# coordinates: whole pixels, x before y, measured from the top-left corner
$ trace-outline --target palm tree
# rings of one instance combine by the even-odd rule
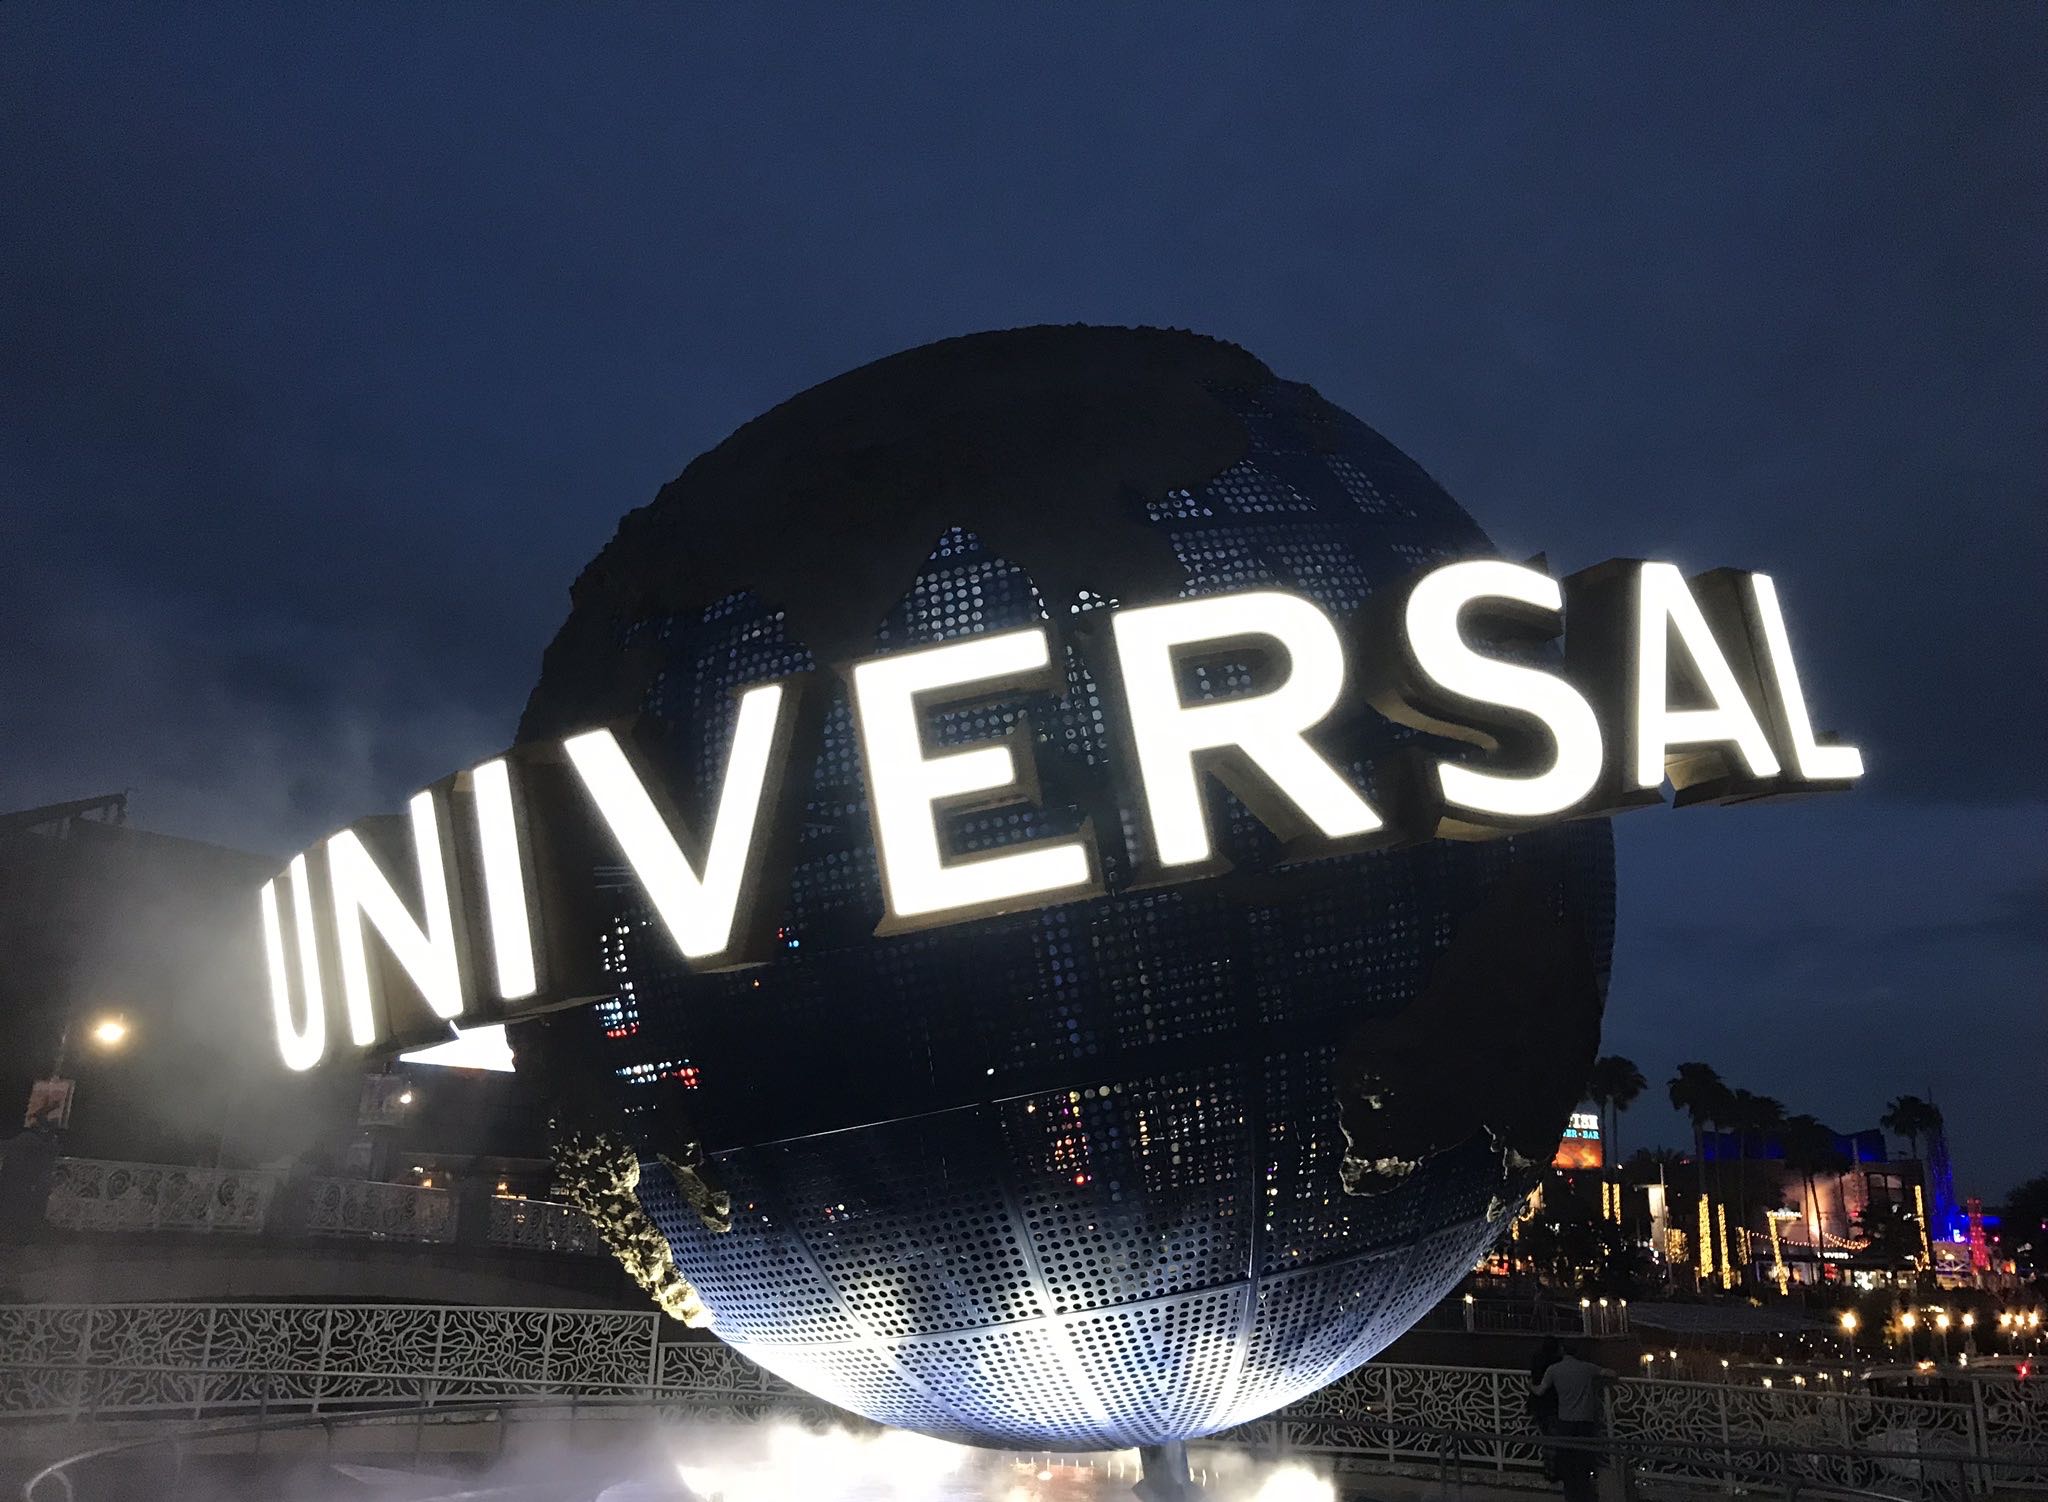
[[[1689,1116],[1692,1124],[1701,1196],[1706,1195],[1706,1175],[1704,1163],[1704,1137],[1707,1126],[1724,1120],[1733,1095],[1712,1066],[1698,1062],[1685,1062],[1679,1064],[1667,1087],[1671,1105]]]
[[[1708,1125],[1725,1119],[1732,1094],[1712,1066],[1695,1061],[1680,1063],[1667,1085],[1669,1100],[1673,1107],[1687,1114],[1692,1123],[1700,1202],[1703,1206],[1709,1197],[1704,1154],[1704,1137]],[[1702,1267],[1712,1265],[1712,1248],[1708,1245],[1700,1249]]]
[[[1929,1137],[1941,1128],[1943,1119],[1938,1107],[1918,1097],[1903,1095],[1890,1102],[1886,1111],[1880,1118],[1880,1126],[1898,1136],[1907,1139],[1913,1158],[1921,1159],[1920,1142],[1923,1137]]]
[[[1680,1150],[1663,1147],[1637,1148],[1630,1156],[1626,1165],[1627,1175],[1631,1183],[1645,1183],[1668,1182],[1676,1176],[1676,1171],[1687,1159],[1687,1155]]]
[[[1646,1087],[1647,1081],[1633,1061],[1621,1056],[1604,1056],[1594,1062],[1586,1088],[1588,1097],[1602,1110],[1604,1117],[1605,1161],[1618,1171],[1622,1160],[1617,1145],[1618,1115],[1630,1108]]]
[[[1747,1162],[1750,1139],[1780,1128],[1786,1119],[1783,1104],[1774,1098],[1738,1088],[1730,1093],[1726,1124],[1734,1129],[1737,1141],[1737,1190],[1734,1200],[1737,1226],[1746,1229],[1749,1225],[1750,1203],[1748,1199]]]
[[[1783,1128],[1786,1166],[1790,1171],[1800,1174],[1805,1187],[1804,1207],[1810,1240],[1816,1251],[1820,1248],[1822,1234],[1816,1201],[1815,1181],[1817,1176],[1828,1174],[1839,1176],[1850,1166],[1850,1159],[1837,1145],[1834,1132],[1812,1115],[1803,1113],[1786,1118]]]
[[[1772,1097],[1737,1088],[1730,1092],[1728,1124],[1744,1137],[1761,1137],[1782,1127],[1786,1117],[1783,1103]],[[1740,1145],[1739,1154],[1747,1156],[1747,1140]]]

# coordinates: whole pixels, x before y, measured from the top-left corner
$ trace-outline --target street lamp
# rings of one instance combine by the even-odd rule
[[[28,1123],[61,1127],[68,1122],[73,1088],[64,1078],[64,1068],[73,1033],[81,1019],[67,1015],[60,1031],[47,1081],[32,1081],[27,1113]],[[130,1035],[130,1026],[119,1014],[107,1014],[91,1021],[85,1028],[84,1037],[101,1051],[111,1051],[120,1047]]]
[[[118,1014],[106,1014],[94,1020],[86,1029],[86,1037],[99,1048],[111,1050],[119,1047],[128,1039],[131,1029],[125,1019]],[[67,1017],[59,1037],[51,1070],[52,1077],[61,1077],[75,1024],[77,1019]]]

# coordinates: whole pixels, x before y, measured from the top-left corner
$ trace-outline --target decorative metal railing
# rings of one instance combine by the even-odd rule
[[[582,1254],[604,1254],[607,1250],[590,1219],[570,1205],[512,1197],[497,1197],[490,1201],[488,1238],[493,1245]]]
[[[377,1239],[431,1242],[453,1242],[456,1230],[455,1199],[451,1191],[401,1184],[327,1178],[313,1179],[306,1205],[304,1228],[311,1234],[368,1237]]]
[[[1843,1487],[1882,1489],[1908,1483],[1921,1494],[1947,1496],[1968,1488],[1973,1475],[1962,1462],[1971,1457],[2042,1461],[2039,1469],[2005,1466],[1998,1477],[2001,1488],[2048,1490],[2048,1395],[2039,1386],[1998,1379],[1967,1382],[1967,1402],[1808,1389],[1631,1378],[1614,1383],[1608,1395],[1606,1432],[1618,1441],[1652,1441],[1666,1448],[1653,1467],[1668,1476],[1718,1477],[1770,1450],[1803,1450],[1804,1480]],[[1276,1448],[1373,1458],[1376,1462],[1435,1461],[1440,1453],[1397,1431],[1427,1426],[1483,1433],[1494,1437],[1461,1446],[1463,1462],[1502,1473],[1536,1470],[1541,1465],[1541,1440],[1527,1412],[1527,1377],[1522,1371],[1373,1363],[1269,1418],[1235,1432],[1247,1442]]]
[[[459,1239],[458,1199],[450,1190],[322,1176],[290,1183],[276,1172],[65,1158],[55,1164],[44,1216],[51,1225],[64,1229],[109,1232],[187,1232],[256,1235],[279,1232],[286,1224],[305,1234],[445,1244]],[[480,1239],[492,1246],[603,1256],[605,1247],[586,1217],[569,1205],[510,1197],[492,1198]]]
[[[50,1224],[69,1229],[120,1231],[171,1230],[255,1234],[263,1230],[280,1178],[271,1173],[63,1157],[55,1165],[46,1211]]]
[[[731,1406],[819,1407],[816,1402],[717,1343],[662,1344],[659,1313],[410,1305],[252,1303],[0,1306],[0,1417],[218,1416],[252,1411],[312,1413],[452,1403],[526,1395],[601,1398],[699,1398]]]
[[[0,1418],[211,1417],[253,1412],[318,1414],[532,1396],[633,1400],[743,1416],[822,1407],[720,1343],[663,1341],[659,1314],[499,1308],[274,1304],[0,1305]],[[2048,1390],[2039,1382],[1995,1378],[1956,1384],[1965,1401],[1630,1378],[1610,1390],[1608,1432],[1617,1442],[1654,1442],[1660,1453],[1639,1463],[1667,1476],[1717,1477],[1798,1450],[1803,1481],[1948,1498],[1982,1484],[1970,1458],[1999,1460],[1998,1490],[2048,1490]],[[1321,1453],[1341,1470],[1405,1463],[1435,1465],[1443,1458],[1440,1442],[1419,1437],[1419,1430],[1460,1431],[1459,1458],[1466,1469],[1533,1474],[1541,1465],[1540,1439],[1527,1416],[1525,1373],[1498,1369],[1374,1363],[1274,1415],[1223,1437],[1270,1450]]]

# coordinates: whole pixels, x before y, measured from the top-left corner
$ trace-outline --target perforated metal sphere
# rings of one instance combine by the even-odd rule
[[[1199,1436],[1271,1411],[1363,1363],[1449,1291],[1493,1239],[1553,1149],[1596,1045],[1613,920],[1612,851],[1604,821],[1502,839],[1282,864],[1274,838],[1219,786],[1208,791],[1212,828],[1232,872],[1176,886],[1134,887],[1129,849],[1138,804],[1114,729],[1121,707],[1089,669],[1108,606],[1272,586],[1307,594],[1342,621],[1375,592],[1435,560],[1491,552],[1481,530],[1422,470],[1371,429],[1232,346],[1179,332],[1066,327],[980,335],[913,350],[825,383],[746,426],[635,513],[581,579],[521,730],[534,738],[637,712],[661,728],[673,787],[709,807],[742,686],[819,667],[830,709],[796,764],[808,790],[771,965],[690,976],[622,871],[606,945],[618,996],[547,1021],[549,1054],[615,1111],[647,1164],[639,1194],[729,1342],[795,1384],[881,1422],[970,1441],[1053,1448],[1120,1446]],[[955,820],[956,855],[1093,824],[1108,896],[881,939],[882,898],[842,666],[857,657],[1049,622],[1067,691],[938,716],[935,744],[984,740],[1030,715],[1044,802]],[[1326,726],[1320,748],[1366,790],[1405,732],[1361,707]],[[688,1207],[656,1159],[702,1141],[706,1176],[732,1196],[732,1228],[716,1232]],[[1241,691],[1245,673],[1213,664],[1188,676],[1194,698]]]

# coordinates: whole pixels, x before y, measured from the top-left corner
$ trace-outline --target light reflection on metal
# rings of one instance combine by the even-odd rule
[[[421,1065],[500,1072],[513,1072],[515,1066],[505,1027],[500,1023],[468,1029],[452,1028],[455,1037],[447,1042],[401,1053],[399,1057],[404,1062]]]

